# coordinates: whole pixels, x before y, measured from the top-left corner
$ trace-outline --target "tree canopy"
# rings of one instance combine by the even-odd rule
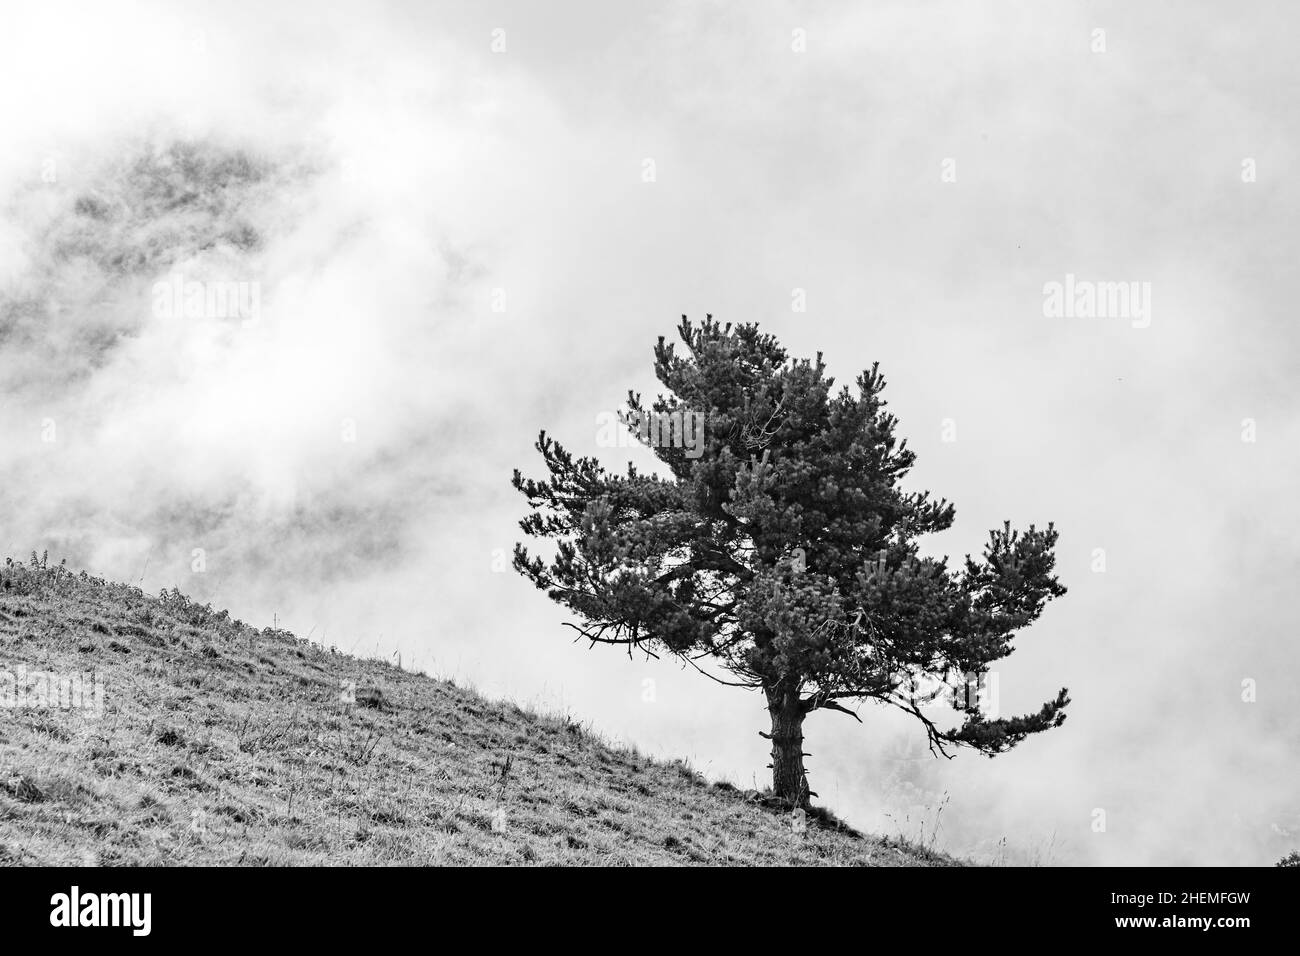
[[[886,383],[876,363],[838,391],[821,358],[796,360],[755,324],[693,323],[684,316],[678,329],[684,353],[661,337],[654,351],[654,370],[665,391],[651,403],[630,391],[622,423],[662,461],[664,474],[611,473],[591,457],[575,457],[543,431],[536,444],[548,473],[541,481],[513,474],[531,509],[520,525],[527,535],[556,540],[555,551],[544,559],[516,545],[514,567],[579,618],[572,626],[590,642],[676,656],[715,680],[764,691],[772,720],[773,786],[779,799],[805,806],[810,795],[802,762],[802,725],[805,715],[823,708],[857,716],[851,705],[872,700],[902,709],[920,721],[936,754],[962,745],[992,756],[1065,721],[1065,688],[1033,714],[1004,718],[982,712],[976,695],[958,692],[952,702],[963,718],[956,726],[941,725],[928,705],[934,685],[967,689],[1011,650],[1014,636],[1041,615],[1047,601],[1066,592],[1054,574],[1055,528],[992,529],[982,555],[951,567],[947,559],[921,556],[919,539],[952,526],[954,505],[902,487],[916,456],[895,433],[897,422],[882,395]],[[703,425],[698,441],[689,440],[692,423]]]

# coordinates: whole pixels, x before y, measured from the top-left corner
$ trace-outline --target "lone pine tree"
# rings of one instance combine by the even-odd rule
[[[848,704],[873,700],[900,708],[921,722],[933,753],[964,745],[991,756],[1065,720],[1066,689],[1035,713],[1005,719],[986,714],[969,692],[993,662],[1011,653],[1013,634],[1038,619],[1047,601],[1066,592],[1053,574],[1055,529],[993,529],[979,561],[967,556],[959,568],[918,553],[918,538],[952,526],[954,506],[900,487],[914,460],[881,396],[886,383],[876,365],[856,378],[856,395],[846,386],[835,392],[822,360],[791,360],[775,338],[753,324],[721,325],[710,317],[697,326],[684,317],[678,329],[687,355],[659,338],[654,371],[667,392],[648,407],[632,391],[620,422],[664,464],[665,475],[642,474],[629,462],[626,475],[610,474],[591,457],[575,458],[543,431],[536,445],[550,474],[545,480],[526,479],[516,469],[513,482],[533,509],[520,524],[525,534],[556,539],[555,554],[545,561],[516,544],[513,566],[581,619],[570,626],[591,642],[672,655],[722,683],[762,690],[769,713],[774,794],[791,806],[808,806],[810,794],[803,758],[803,721],[814,710],[832,710],[858,717]],[[962,688],[948,701],[962,718],[943,727],[930,706],[934,687]],[[683,424],[703,420],[699,442],[681,441]]]

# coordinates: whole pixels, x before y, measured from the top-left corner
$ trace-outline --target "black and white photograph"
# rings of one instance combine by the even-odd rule
[[[554,892],[532,872],[725,868],[777,908],[770,869],[803,903],[879,887],[881,911],[979,892],[1014,897],[1063,931],[1240,945],[1271,924],[1268,890],[1300,863],[1300,643],[1296,631],[1300,450],[1298,8],[1281,0],[690,0],[0,0],[0,872],[0,915],[57,939],[197,938],[179,889],[234,895],[243,887],[279,919],[323,886],[338,900],[457,868],[468,886]],[[692,896],[729,892],[714,874]]]

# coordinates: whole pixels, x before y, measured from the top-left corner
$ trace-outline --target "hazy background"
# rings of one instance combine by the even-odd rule
[[[986,2],[810,3],[223,3],[4,3],[0,53],[0,547],[18,557],[33,549],[153,592],[174,585],[261,627],[276,618],[302,636],[471,682],[490,695],[569,712],[599,732],[746,786],[767,782],[762,701],[674,667],[570,643],[560,610],[505,567],[525,503],[508,485],[512,467],[538,473],[537,430],[617,467],[628,454],[596,448],[596,415],[616,408],[629,386],[654,391],[650,348],[682,315],[760,322],[798,356],[821,350],[841,382],[879,359],[893,408],[920,459],[911,482],[957,502],[957,525],[930,548],[954,556],[978,550],[991,526],[1056,521],[1060,575],[1068,588],[999,670],[1002,711],[1033,709],[1065,684],[1074,698],[1067,724],[998,759],[931,760],[917,726],[878,709],[810,719],[811,783],[824,802],[858,826],[925,839],[985,862],[1269,864],[1300,843],[1300,661],[1295,634],[1297,418],[1296,233],[1295,7],[1291,4]],[[168,215],[140,215],[140,171],[180,141],[219,157],[251,152],[260,172]],[[149,286],[175,272],[260,284],[262,321],[254,325],[153,315]],[[1043,285],[1065,278],[1152,283],[1152,321],[1044,318]],[[245,225],[256,243],[229,241]]]

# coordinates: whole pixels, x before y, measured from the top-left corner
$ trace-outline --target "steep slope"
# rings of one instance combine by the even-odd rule
[[[274,629],[257,630],[169,591],[159,597],[35,561],[0,567],[0,864],[784,864],[945,865],[951,860],[899,842],[862,836],[827,818],[812,820],[797,834],[789,816],[764,807],[760,795],[709,783],[680,763],[661,763],[602,742],[564,717],[542,716],[385,663],[348,657]]]

